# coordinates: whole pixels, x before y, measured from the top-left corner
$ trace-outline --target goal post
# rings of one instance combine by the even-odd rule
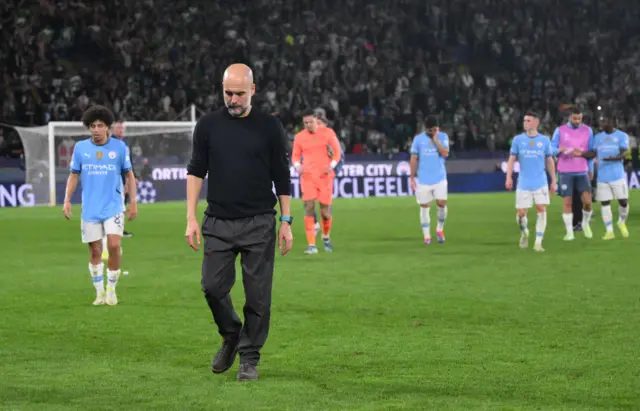
[[[45,205],[54,206],[63,202],[66,182],[74,146],[79,141],[89,138],[91,134],[81,122],[50,122],[46,126],[34,127],[14,127],[22,139],[25,157],[25,183],[30,186],[34,196],[36,205]],[[131,122],[123,122],[125,130],[124,138],[128,145],[131,153],[131,161],[144,189],[151,184],[144,179],[151,179],[153,167],[185,168],[191,153],[191,142],[196,122],[194,110],[192,106],[192,121],[160,122],[151,121]],[[81,196],[81,187],[79,187],[71,202],[78,203]]]

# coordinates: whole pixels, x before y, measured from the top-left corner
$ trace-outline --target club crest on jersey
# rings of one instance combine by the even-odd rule
[[[103,152],[101,151],[97,151],[96,154],[96,158],[99,160],[101,160],[103,156]]]
[[[113,160],[114,159],[116,158],[116,152],[112,151],[108,153],[108,157]]]
[[[538,148],[542,148],[543,144],[542,142],[538,142],[537,145]]]

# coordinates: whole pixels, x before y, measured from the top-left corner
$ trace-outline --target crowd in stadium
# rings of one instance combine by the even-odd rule
[[[620,115],[620,128],[635,136],[638,130],[640,4],[625,1],[487,0],[472,2],[453,0],[375,2],[360,0],[288,0],[148,1],[116,0],[108,5],[64,0],[4,0],[0,6],[0,67],[2,123],[39,126],[50,121],[79,120],[82,111],[94,102],[109,105],[122,120],[187,120],[191,102],[203,113],[221,105],[220,87],[222,71],[230,62],[243,61],[254,68],[257,85],[257,104],[280,117],[291,134],[301,127],[300,112],[310,106],[322,111],[338,134],[346,153],[407,151],[409,142],[427,114],[439,114],[444,130],[450,133],[454,150],[503,150],[519,127],[524,110],[533,109],[543,114],[543,125],[549,133],[562,120],[563,108],[576,102],[588,113],[598,104],[616,103],[616,114]],[[20,152],[19,138],[4,128],[0,138],[3,154]]]

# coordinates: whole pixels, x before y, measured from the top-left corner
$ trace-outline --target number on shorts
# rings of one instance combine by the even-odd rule
[[[122,214],[121,214],[114,216],[114,223],[120,228],[124,227],[123,226],[122,218]]]

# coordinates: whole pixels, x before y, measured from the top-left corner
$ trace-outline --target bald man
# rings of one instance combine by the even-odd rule
[[[276,235],[275,206],[278,199],[280,207],[280,224],[277,235],[278,246],[283,256],[291,249],[293,240],[291,231],[290,198],[291,182],[289,165],[287,136],[281,122],[275,117],[251,107],[255,86],[251,69],[244,64],[233,64],[226,69],[222,82],[225,108],[202,116],[196,124],[193,137],[192,157],[187,168],[187,217],[186,242],[197,252],[200,244],[200,230],[196,210],[204,178],[208,174],[207,208],[202,224],[202,234],[204,238],[204,252],[201,283],[204,294],[222,339],[222,345],[213,358],[212,369],[214,373],[223,373],[232,367],[238,353],[240,358],[237,381],[257,380],[260,351],[266,341],[269,329]],[[246,298],[244,309],[244,325],[235,311],[229,294],[236,278],[235,261],[239,253],[241,257],[244,291]]]

